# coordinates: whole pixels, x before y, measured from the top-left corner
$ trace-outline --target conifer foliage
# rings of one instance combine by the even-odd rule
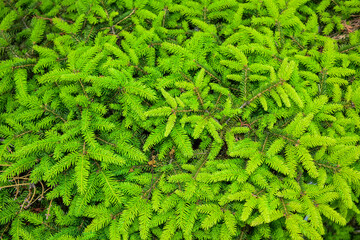
[[[163,0],[54,0],[2,0],[0,7],[0,239],[176,239],[295,239],[356,239],[355,229],[360,218],[359,202],[360,188],[360,71],[360,30],[348,24],[360,14],[360,2],[356,0]]]

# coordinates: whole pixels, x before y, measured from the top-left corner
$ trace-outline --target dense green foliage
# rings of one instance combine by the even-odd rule
[[[9,239],[282,239],[356,239],[355,227],[360,219],[359,201],[360,189],[360,80],[360,31],[347,24],[360,13],[360,0],[247,0],[162,0],[61,0],[5,0],[0,3],[0,239]]]

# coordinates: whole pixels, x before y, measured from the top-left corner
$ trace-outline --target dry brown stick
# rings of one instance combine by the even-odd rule
[[[316,162],[318,161],[314,161],[315,163],[321,167],[323,167],[331,169],[335,171],[336,172],[340,170],[340,167],[339,166],[333,167],[335,166],[331,166],[321,163]]]
[[[45,193],[44,188],[44,186],[42,182],[40,180],[40,183],[42,187],[42,192],[37,198],[32,201],[30,201],[29,206],[31,205],[35,202],[40,198],[43,197],[44,193]]]
[[[138,66],[136,65],[130,64],[130,66],[136,67],[135,68],[143,73],[143,74],[147,75],[150,74]]]
[[[341,51],[340,53],[344,53],[354,49],[360,47],[360,43],[359,45],[351,47],[351,48]]]
[[[16,178],[15,180],[14,178],[14,181],[16,185],[16,191],[14,199],[17,199],[17,197],[19,193],[19,186],[18,185],[20,181],[18,179],[18,183]]]

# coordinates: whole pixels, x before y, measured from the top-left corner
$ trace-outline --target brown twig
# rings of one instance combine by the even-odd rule
[[[263,145],[261,153],[264,153],[265,146],[268,139],[268,135],[267,135]]]
[[[89,98],[89,97],[86,91],[85,90],[84,86],[81,80],[79,80],[80,83],[84,94],[89,101],[93,102],[93,100]]]
[[[65,123],[67,123],[67,121],[59,115],[52,110],[47,108],[47,105],[42,105],[42,109],[43,108],[47,111],[48,111],[52,113],[58,118],[59,118]]]
[[[14,138],[17,138],[22,136],[28,133],[31,133],[32,131],[33,130],[28,130],[30,131],[27,131],[18,135],[15,135]]]
[[[89,39],[91,34],[94,28],[94,25],[93,25],[87,37],[86,36],[85,44]]]
[[[117,145],[106,141],[107,140],[104,140],[96,136],[97,139],[108,144],[112,146],[117,147]]]
[[[0,186],[0,189],[13,187],[22,186],[29,185],[32,183],[19,183],[17,184],[4,186]]]
[[[47,212],[47,214],[45,214],[46,218],[46,221],[50,216],[50,211],[53,199],[51,199]]]
[[[205,158],[202,163],[197,170],[193,177],[194,181],[195,180],[200,171],[200,170],[204,165],[207,161],[207,158]]]
[[[116,24],[113,25],[113,27],[117,25],[125,20],[130,17],[132,16],[130,15],[133,15],[137,9],[135,7],[130,14],[116,23]]]
[[[31,205],[36,194],[36,188],[34,184],[33,186],[34,190],[32,196],[30,200],[28,200],[28,205],[23,208],[26,209]],[[31,190],[31,188],[29,191],[30,194]],[[32,186],[31,184],[30,186]]]
[[[198,90],[199,90],[198,87],[194,87],[194,89],[193,89],[196,94],[198,99],[200,102],[203,107],[204,105],[203,99],[202,99],[200,94]],[[182,71],[181,74],[187,81],[192,82]]]
[[[244,102],[240,108],[240,109],[243,108],[248,105],[253,101],[264,94],[264,93],[272,90],[273,88],[279,86],[277,85],[282,85],[285,81],[281,79],[279,79],[281,80],[268,88],[259,93],[253,97],[248,101]]]
[[[134,67],[138,70],[142,72],[142,73],[146,75],[150,74],[138,66],[130,63],[129,65]]]
[[[285,213],[284,213],[286,218],[290,217],[289,216],[289,214],[284,201],[283,198],[280,198],[281,201],[283,205]]]
[[[163,10],[165,11],[165,13],[163,17],[162,23],[162,27],[166,26],[165,25],[165,22],[166,14],[168,10],[168,8],[166,5]]]
[[[14,66],[11,68],[14,69],[23,68],[31,66],[35,66],[37,64],[24,64],[26,65]]]
[[[156,183],[151,184],[151,186],[145,193],[144,191],[143,197],[144,199],[145,195],[150,194],[146,197],[149,199],[150,195],[152,190],[161,178],[164,173],[163,172],[161,176],[159,176],[159,178],[154,182]]]
[[[330,169],[331,169],[335,172],[338,172],[340,170],[340,166],[339,165],[335,166],[331,166],[326,164],[320,163],[319,163],[316,161],[314,161],[318,166],[323,167]]]
[[[221,83],[221,80],[215,76],[215,75],[210,72],[203,66],[194,59],[193,61],[197,64],[197,66],[204,69],[207,74],[208,74],[215,79],[220,83]]]
[[[304,48],[292,35],[291,38],[301,49],[305,49]]]

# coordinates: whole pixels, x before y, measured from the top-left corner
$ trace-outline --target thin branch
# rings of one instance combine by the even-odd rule
[[[45,215],[46,217],[46,221],[50,216],[50,211],[53,199],[51,199],[47,212]]]
[[[286,218],[290,215],[286,207],[286,205],[283,199],[284,198],[280,198],[281,201],[283,205],[285,213],[285,216]]]
[[[145,196],[145,195],[149,194],[147,197],[148,199],[150,196],[150,194],[153,188],[155,187],[158,182],[161,178],[164,173],[163,172],[161,176],[159,176],[159,178],[154,182],[156,183],[151,184],[151,186],[143,195],[143,199]]]
[[[116,23],[116,24],[113,25],[113,27],[117,25],[125,20],[133,15],[137,9],[135,7],[130,14]]]
[[[360,44],[357,45],[352,47],[351,47],[340,52],[340,53],[344,53],[354,49],[360,47]]]
[[[221,80],[213,74],[206,69],[205,67],[200,64],[194,59],[193,61],[197,64],[197,66],[204,69],[207,74],[208,74],[215,79],[220,83],[221,83]]]
[[[268,135],[267,135],[263,145],[262,150],[261,152],[264,153],[265,146],[268,139]]]
[[[91,34],[94,28],[94,25],[93,25],[87,37],[86,36],[85,44],[89,39]]]
[[[266,89],[259,93],[253,97],[248,101],[244,102],[240,108],[240,109],[245,107],[255,100],[256,99],[261,96],[266,92],[271,91],[271,90],[279,85],[282,85],[285,81],[281,79],[280,81]]]
[[[336,165],[338,166],[331,166],[326,164],[320,163],[319,163],[316,161],[314,161],[318,166],[323,167],[330,169],[331,169],[335,172],[339,172],[340,168],[340,166]]]
[[[146,75],[150,74],[138,66],[136,65],[134,65],[130,63],[129,66],[133,66],[134,67],[138,70],[142,72],[142,73]]]
[[[31,133],[32,131],[33,130],[28,130],[30,131],[27,131],[18,135],[15,135],[14,138],[17,138],[22,136],[28,133]]]
[[[81,154],[86,155],[86,141],[84,141],[83,146],[83,153]]]
[[[80,83],[84,94],[89,101],[93,102],[93,99],[90,99],[86,91],[85,92],[85,88],[81,80],[79,80]]]
[[[107,140],[104,140],[96,136],[97,139],[108,144],[112,146],[117,147],[117,145],[106,141]]]
[[[216,108],[218,104],[222,95],[221,92],[218,97],[216,102],[215,106]]]
[[[37,64],[24,64],[26,65],[14,66],[11,68],[14,69],[23,68],[31,66],[35,66]]]
[[[56,113],[54,113],[56,112],[52,110],[48,108],[47,109],[47,105],[42,105],[42,108],[46,109],[45,110],[50,112],[54,114],[57,118],[59,118],[65,123],[67,123],[67,121],[59,115]]]
[[[194,176],[193,177],[194,181],[195,180],[200,171],[200,169],[204,166],[207,161],[207,157],[206,156],[202,163],[197,170]]]
[[[202,99],[197,87],[193,87],[195,88],[193,89],[197,95],[197,97],[200,102],[203,108],[204,106],[204,104],[203,99]],[[187,81],[192,82],[182,71],[181,74]]]
[[[17,184],[4,186],[0,186],[0,189],[14,187],[22,186],[26,185],[30,185],[32,183],[19,183]]]
[[[165,11],[165,13],[163,17],[162,23],[162,27],[166,26],[165,25],[165,20],[168,9],[168,8],[166,5],[163,10]]]
[[[26,209],[31,205],[36,194],[36,189],[35,185],[30,185],[30,187],[33,186],[34,190],[32,196],[30,200],[28,200],[28,205],[23,208]],[[31,188],[29,191],[30,194],[31,190]]]
[[[305,49],[304,48],[292,35],[291,38],[301,49]]]

